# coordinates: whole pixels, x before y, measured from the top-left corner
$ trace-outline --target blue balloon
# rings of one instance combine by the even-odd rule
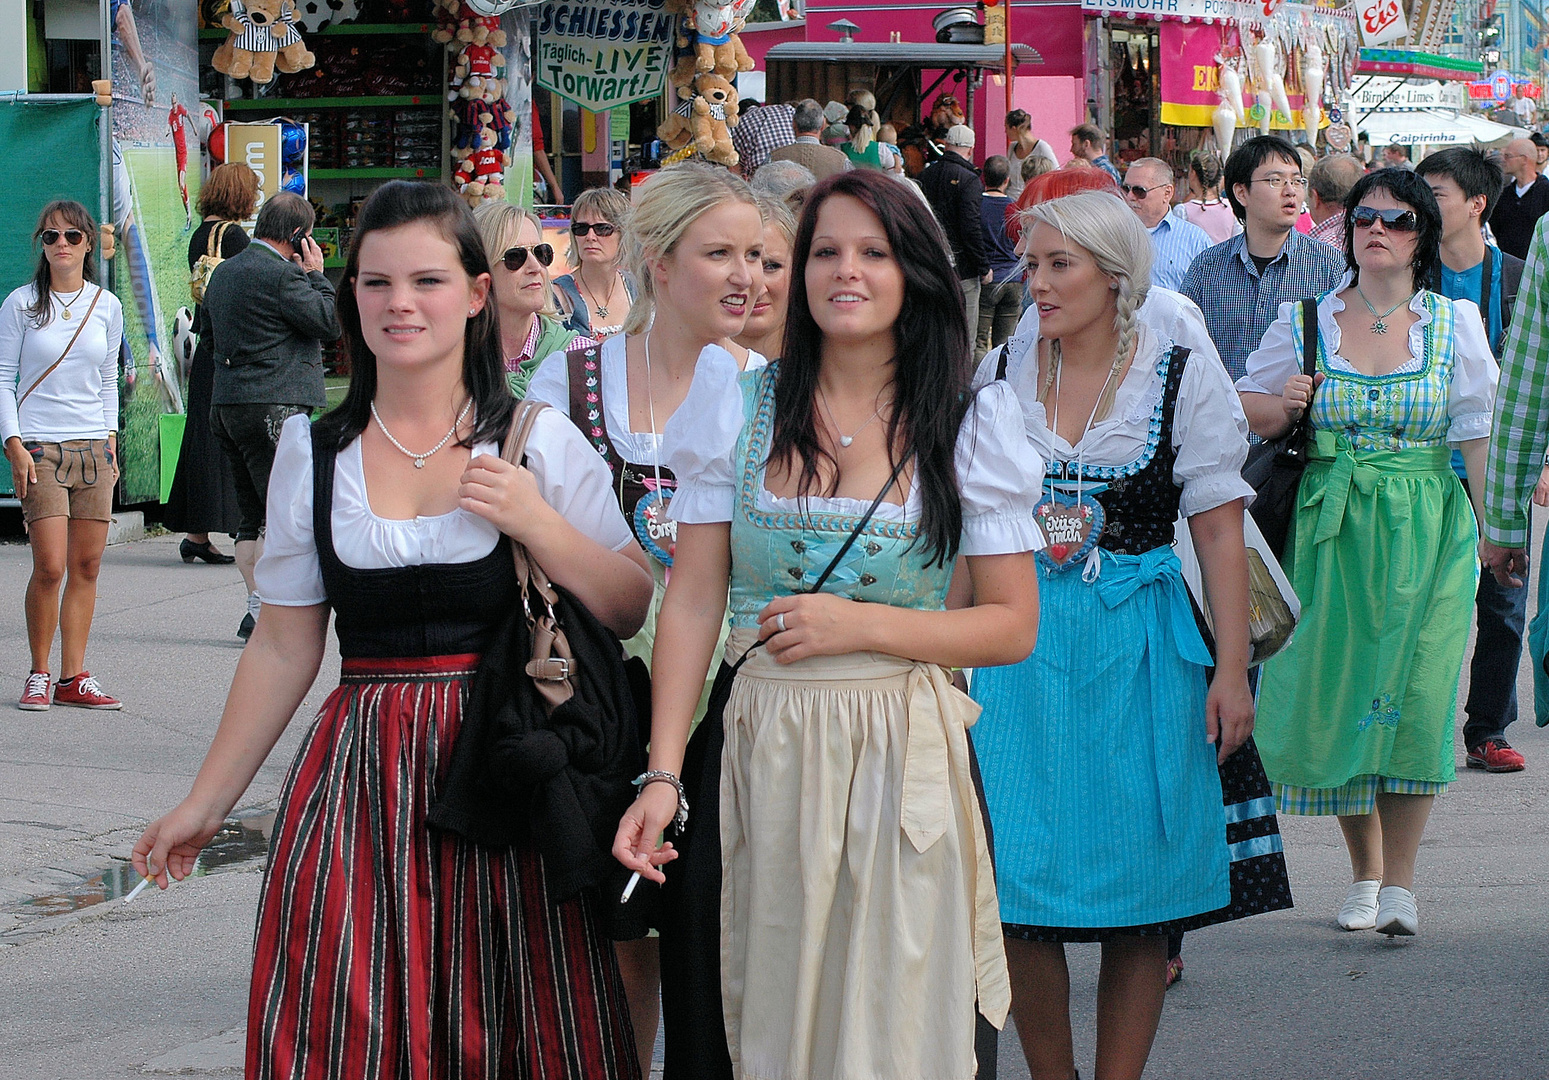
[[[298,171],[286,168],[283,173],[281,185],[283,190],[302,196],[306,195],[306,184],[304,176]]]
[[[302,125],[287,121],[282,123],[282,159],[287,164],[294,164],[300,161],[305,153],[306,145],[306,130]]]

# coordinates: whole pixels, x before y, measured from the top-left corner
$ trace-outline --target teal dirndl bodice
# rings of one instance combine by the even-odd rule
[[[776,511],[759,509],[758,502],[772,429],[777,363],[742,375],[738,380],[743,395],[744,423],[736,445],[735,460],[740,463],[731,529],[730,621],[732,628],[756,628],[758,614],[773,597],[808,591],[854,529],[861,516],[811,511]],[[927,566],[919,538],[919,521],[891,521],[873,517],[820,590],[860,601],[925,610],[943,609],[953,564]]]

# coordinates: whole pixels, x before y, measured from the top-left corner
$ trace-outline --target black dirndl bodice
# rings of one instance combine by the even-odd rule
[[[337,429],[329,425],[312,425],[314,481],[314,534],[325,590],[335,616],[335,629],[342,658],[419,657],[481,653],[494,631],[519,601],[514,564],[508,541],[503,535],[488,554],[472,562],[385,568],[355,568],[342,563],[334,549],[330,527],[337,448]]]
[[[1069,485],[1079,480],[1098,489],[1090,496],[1103,507],[1104,522],[1097,546],[1116,554],[1137,555],[1172,543],[1183,489],[1172,478],[1176,455],[1172,442],[1175,407],[1190,351],[1182,346],[1175,346],[1162,357],[1157,368],[1164,382],[1164,393],[1152,411],[1145,454],[1130,465],[1108,467],[1051,460],[1046,468],[1045,484]]]

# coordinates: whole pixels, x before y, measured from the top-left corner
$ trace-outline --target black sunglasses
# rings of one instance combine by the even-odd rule
[[[592,223],[580,222],[573,222],[570,227],[571,234],[578,237],[585,237],[590,231],[600,238],[605,238],[614,235],[618,230],[615,225],[605,222]]]
[[[1357,227],[1370,229],[1380,218],[1386,230],[1403,233],[1414,232],[1418,230],[1418,217],[1413,210],[1380,209],[1364,206],[1357,206],[1352,213],[1352,222]]]
[[[1151,191],[1163,187],[1171,186],[1168,183],[1145,187],[1137,185],[1120,185],[1121,191],[1136,199],[1142,199]]]
[[[514,272],[519,270],[527,263],[529,252],[543,268],[550,266],[554,257],[553,247],[545,242],[531,247],[518,246],[508,249],[500,259],[508,271]]]
[[[78,246],[85,240],[85,233],[77,229],[67,229],[62,232],[56,229],[46,229],[39,234],[42,242],[45,246],[51,246],[57,243],[62,236],[70,246]]]

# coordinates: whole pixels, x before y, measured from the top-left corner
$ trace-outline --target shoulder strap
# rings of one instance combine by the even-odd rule
[[[207,237],[207,256],[214,257],[219,257],[222,249],[223,238],[231,223],[223,221],[216,224]]]
[[[531,649],[525,672],[550,710],[573,696],[574,657],[556,612],[559,596],[542,568],[519,541],[509,537],[524,616],[529,630]],[[545,403],[523,400],[517,404],[503,448],[502,457],[513,464],[521,465],[525,458],[525,448],[539,414],[547,407]]]
[[[1485,255],[1481,268],[1481,282],[1479,308],[1486,331],[1487,339],[1489,335],[1491,294],[1493,281],[1494,253],[1489,245],[1486,245]],[[1505,328],[1503,318],[1503,334]],[[1494,346],[1491,341],[1492,351]]]
[[[998,358],[996,366],[995,381],[1004,381],[1006,377],[1009,359],[1008,355],[1009,351],[1004,344],[1000,347],[1000,354]]]
[[[1315,375],[1317,364],[1318,340],[1319,331],[1318,322],[1318,301],[1315,297],[1301,300],[1303,328],[1303,351],[1302,372],[1310,376]]]
[[[75,331],[59,358],[35,380],[33,384],[16,400],[18,410],[22,404],[54,370],[58,368],[73,347],[89,320],[103,292],[103,288],[99,285],[96,293],[85,315],[77,326]]]
[[[325,567],[337,562],[332,539],[331,514],[339,435],[339,430],[331,424],[313,422],[310,433],[313,462],[313,521],[314,543],[321,564]]]
[[[601,347],[594,345],[566,351],[566,361],[570,418],[586,440],[603,458],[616,480],[624,466],[624,462],[613,446],[606,422],[606,407],[603,395]],[[595,403],[588,400],[587,373],[584,365],[589,358],[596,363]],[[593,427],[601,431],[601,435],[593,435]],[[595,413],[595,423],[591,422],[591,415]]]

